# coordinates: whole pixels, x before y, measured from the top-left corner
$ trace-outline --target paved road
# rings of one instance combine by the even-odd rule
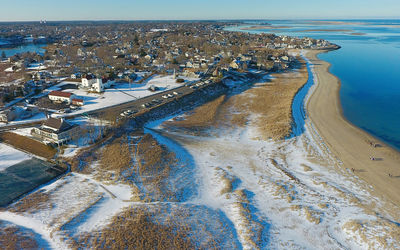
[[[95,116],[105,112],[111,112],[117,115],[129,109],[136,112],[165,104],[173,101],[180,97],[194,92],[202,89],[210,85],[216,83],[211,82],[209,83],[205,83],[200,86],[196,86],[192,88],[186,85],[163,92],[159,92],[149,96],[138,99],[128,103],[122,104],[117,105],[112,107],[107,107],[103,109],[93,111],[88,113],[89,115],[93,115]],[[162,96],[169,96],[173,96],[174,97],[164,98]],[[195,85],[198,83],[193,83],[190,85]],[[148,104],[148,106],[144,107],[145,104]]]
[[[204,84],[200,86],[196,86],[192,88],[186,85],[196,85],[197,83],[192,83],[183,85],[183,86],[166,91],[156,93],[139,99],[133,100],[129,102],[106,107],[100,109],[89,111],[84,114],[67,114],[62,117],[70,119],[84,115],[94,116],[98,116],[104,114],[105,112],[109,112],[116,117],[120,115],[124,111],[129,109],[137,112],[145,109],[149,109],[153,107],[165,104],[175,100],[177,98],[194,92],[204,88],[214,83],[210,81],[209,83],[205,83],[205,81],[202,81]],[[44,121],[35,121],[21,124],[17,124],[7,125],[0,128],[0,132],[12,130],[19,128],[31,127],[42,123]],[[164,98],[162,97],[166,95],[171,95],[174,97]],[[147,103],[150,104],[146,107],[143,107],[142,105]],[[158,103],[152,101],[156,99]],[[174,94],[175,91],[178,95]]]

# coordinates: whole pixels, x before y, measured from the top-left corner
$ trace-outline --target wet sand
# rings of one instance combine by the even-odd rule
[[[342,163],[341,167],[350,169],[356,175],[372,186],[376,195],[384,198],[392,204],[395,214],[399,214],[400,198],[400,153],[386,145],[362,130],[354,126],[343,117],[339,96],[340,80],[329,72],[330,64],[317,58],[317,54],[325,52],[323,51],[307,51],[306,56],[314,66],[315,79],[317,84],[307,103],[307,110],[312,123],[333,155],[337,157]],[[381,147],[373,147],[369,142],[380,143]],[[374,156],[375,160],[369,158]]]

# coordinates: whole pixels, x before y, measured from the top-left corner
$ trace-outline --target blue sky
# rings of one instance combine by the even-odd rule
[[[47,20],[143,20],[186,19],[276,19],[305,18],[324,19],[347,18],[400,18],[400,0],[273,0],[148,0],[29,0],[0,0],[0,21],[21,21],[46,19]]]

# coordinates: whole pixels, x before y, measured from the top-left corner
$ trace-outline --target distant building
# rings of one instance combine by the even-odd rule
[[[76,125],[72,125],[63,119],[53,118],[49,118],[38,128],[34,128],[31,133],[35,137],[55,143],[62,144],[72,139],[74,135],[78,132],[79,127]]]
[[[86,56],[86,52],[84,48],[78,48],[77,52],[77,56],[82,57]]]
[[[75,74],[71,74],[70,78],[73,79],[77,79],[81,78],[81,74],[79,73],[73,73]]]
[[[55,102],[71,104],[73,98],[74,100],[75,96],[75,95],[69,92],[57,91],[51,91],[48,96],[50,100],[51,100]]]
[[[49,72],[45,71],[37,71],[32,73],[32,78],[36,80],[45,80],[46,78],[50,78],[51,76],[51,74]]]

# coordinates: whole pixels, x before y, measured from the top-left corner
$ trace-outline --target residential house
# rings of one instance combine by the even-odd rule
[[[82,57],[86,56],[86,52],[84,48],[78,48],[77,52],[77,56]]]
[[[77,79],[81,78],[81,74],[79,73],[73,73],[75,74],[71,74],[70,78],[73,79]]]
[[[74,135],[78,132],[79,127],[77,125],[73,125],[69,123],[62,118],[48,118],[40,127],[34,128],[31,132],[32,135],[45,141],[49,141],[58,144],[62,144],[72,139]]]
[[[46,78],[50,78],[51,76],[51,74],[49,72],[45,71],[37,71],[32,73],[32,78],[36,80],[45,80]]]

